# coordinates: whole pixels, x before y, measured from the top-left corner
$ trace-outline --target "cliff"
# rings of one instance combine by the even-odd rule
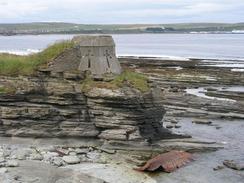
[[[148,139],[158,139],[164,137],[168,137],[169,132],[162,128],[161,121],[165,112],[157,94],[156,89],[152,89],[144,93],[132,87],[125,86],[116,89],[100,88],[95,87],[86,92],[82,91],[82,80],[76,80],[70,77],[40,76],[36,77],[0,77],[0,84],[2,89],[0,93],[0,136],[7,136],[36,137],[87,137],[111,140],[128,140],[130,141]]]

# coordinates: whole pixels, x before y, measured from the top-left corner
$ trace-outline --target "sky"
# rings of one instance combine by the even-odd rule
[[[244,0],[0,0],[0,23],[15,23],[38,22],[65,22],[87,24],[126,24],[141,23],[180,23],[203,22],[224,22],[229,23],[244,22]]]

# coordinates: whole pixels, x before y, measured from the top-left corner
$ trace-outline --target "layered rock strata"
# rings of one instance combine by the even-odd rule
[[[163,128],[160,122],[165,112],[161,103],[157,97],[156,88],[144,94],[135,89],[128,87],[124,87],[114,90],[102,88],[94,88],[88,92],[82,92],[81,88],[82,80],[78,80],[61,78],[38,76],[40,77],[18,77],[14,78],[10,77],[0,77],[0,87],[5,89],[0,94],[0,136],[7,136],[36,137],[78,137],[97,138],[109,140],[130,140],[128,141],[151,139],[157,139],[169,136],[169,132]]]

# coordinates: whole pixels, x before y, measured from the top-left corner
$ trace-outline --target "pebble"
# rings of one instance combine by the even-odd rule
[[[69,155],[72,156],[76,156],[78,154],[75,152],[69,152]]]
[[[63,158],[63,162],[64,161],[68,164],[76,164],[80,163],[80,158],[77,156],[63,156],[62,160]]]
[[[32,150],[27,148],[28,149],[18,149],[11,152],[11,159],[25,160],[27,156],[29,156],[32,152]]]
[[[43,156],[39,154],[33,154],[30,156],[30,160],[37,160],[42,161],[43,160]]]
[[[58,153],[54,152],[48,152],[44,154],[43,155],[43,160],[46,161],[51,161],[54,157],[58,157],[60,155]]]
[[[52,164],[59,167],[65,164],[64,163],[64,162],[62,158],[60,157],[54,157],[52,161]]]
[[[79,148],[75,149],[75,152],[78,154],[86,154],[90,151],[86,148],[84,148],[80,149],[82,148]]]
[[[176,125],[173,127],[177,128],[181,128],[181,126],[180,125]]]
[[[215,171],[219,170],[224,169],[224,166],[218,166],[212,169]]]
[[[173,128],[173,125],[166,125],[166,128],[171,129]]]

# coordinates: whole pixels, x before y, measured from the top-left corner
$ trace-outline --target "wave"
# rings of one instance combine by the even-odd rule
[[[201,56],[197,57],[193,56],[178,56],[166,55],[148,54],[118,54],[118,57],[123,57],[140,58],[154,60],[152,59],[162,60],[166,60],[164,59],[171,60],[178,60],[185,61],[196,60],[200,60],[203,62],[209,62],[209,61],[213,62],[217,62],[221,61],[221,63],[226,62],[228,63],[233,62],[239,62],[243,63],[244,62],[244,58],[240,57],[205,57]]]
[[[166,60],[164,59],[171,60],[177,60],[188,61],[191,59],[187,57],[174,56],[166,55],[161,55],[151,54],[153,55],[147,54],[118,54],[118,57],[124,58],[123,57],[139,58],[149,59]]]

